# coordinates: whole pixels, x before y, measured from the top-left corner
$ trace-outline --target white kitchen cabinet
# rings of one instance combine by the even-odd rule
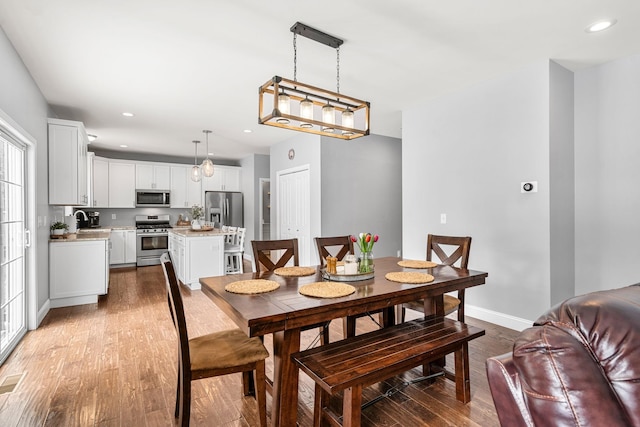
[[[84,206],[89,205],[87,164],[87,146],[88,140],[84,126],[81,122],[55,119],[48,119],[49,181],[49,205]]]
[[[109,161],[103,158],[94,157],[93,159],[92,176],[92,180],[93,189],[92,196],[93,200],[92,207],[109,207]]]
[[[171,194],[171,208],[190,208],[195,204],[202,205],[202,191],[201,182],[195,182],[191,180],[190,171],[191,173],[191,166],[171,166],[171,184],[170,188]]]
[[[136,230],[111,230],[110,236],[111,244],[111,248],[110,265],[127,264],[131,264],[136,263]]]
[[[50,288],[50,299],[52,308],[97,302],[98,295],[105,295],[108,291],[109,269],[109,239],[103,239],[76,241],[62,241],[50,242],[49,252]]]
[[[202,191],[241,191],[241,167],[214,165],[214,175],[211,177],[202,177]]]
[[[135,163],[129,163],[109,161],[109,208],[135,208]]]
[[[143,190],[153,189],[166,190],[170,189],[171,181],[171,169],[168,165],[156,164],[146,164],[138,163],[136,166],[136,189]]]
[[[221,234],[191,233],[187,231],[169,231],[169,240],[170,250],[178,279],[193,290],[200,289],[199,279],[202,277],[225,275],[224,250],[224,245],[225,235]]]

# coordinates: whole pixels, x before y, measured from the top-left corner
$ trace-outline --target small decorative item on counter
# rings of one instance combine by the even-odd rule
[[[191,223],[191,228],[197,230],[201,229],[201,225],[200,220],[203,218],[204,214],[204,209],[202,206],[198,205],[193,205],[191,209],[191,214],[193,219]]]
[[[327,272],[330,274],[337,274],[337,258],[332,256],[330,256],[326,258],[327,264]]]
[[[356,256],[352,254],[349,254],[344,257],[344,274],[347,275],[354,275],[358,273],[358,264]]]
[[[373,235],[370,233],[360,233],[357,238],[352,235],[351,238],[352,242],[356,243],[361,251],[358,268],[358,273],[370,273],[374,271],[374,267],[372,250],[375,243],[378,241],[379,237],[378,235]]]
[[[176,223],[176,226],[188,226],[191,224],[188,220],[187,218],[183,218],[183,216],[184,215],[180,214]]]
[[[50,228],[51,232],[51,234],[56,235],[63,235],[68,229],[68,225],[63,222],[57,221],[53,223],[52,224]]]

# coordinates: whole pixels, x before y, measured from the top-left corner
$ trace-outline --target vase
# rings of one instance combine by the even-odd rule
[[[374,266],[373,255],[371,251],[367,252],[362,252],[359,259],[358,272],[362,274],[365,273],[370,273],[374,271]]]
[[[201,224],[199,219],[193,219],[191,223],[191,228],[194,230],[200,230],[201,228]]]

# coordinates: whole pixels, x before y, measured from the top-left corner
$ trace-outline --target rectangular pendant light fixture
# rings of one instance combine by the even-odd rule
[[[298,34],[336,49],[338,53],[338,91],[334,92],[299,82],[295,77],[296,66],[294,61],[294,81],[276,75],[259,88],[259,123],[261,124],[347,140],[369,135],[370,106],[368,102],[339,93],[339,47],[344,41],[298,22],[290,28],[294,35],[294,49],[296,49],[295,35]]]

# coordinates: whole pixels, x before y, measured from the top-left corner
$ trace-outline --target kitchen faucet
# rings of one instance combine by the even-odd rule
[[[85,221],[88,221],[88,218],[85,212],[81,210],[77,210],[74,214],[75,217],[78,213],[82,213],[83,217]]]

